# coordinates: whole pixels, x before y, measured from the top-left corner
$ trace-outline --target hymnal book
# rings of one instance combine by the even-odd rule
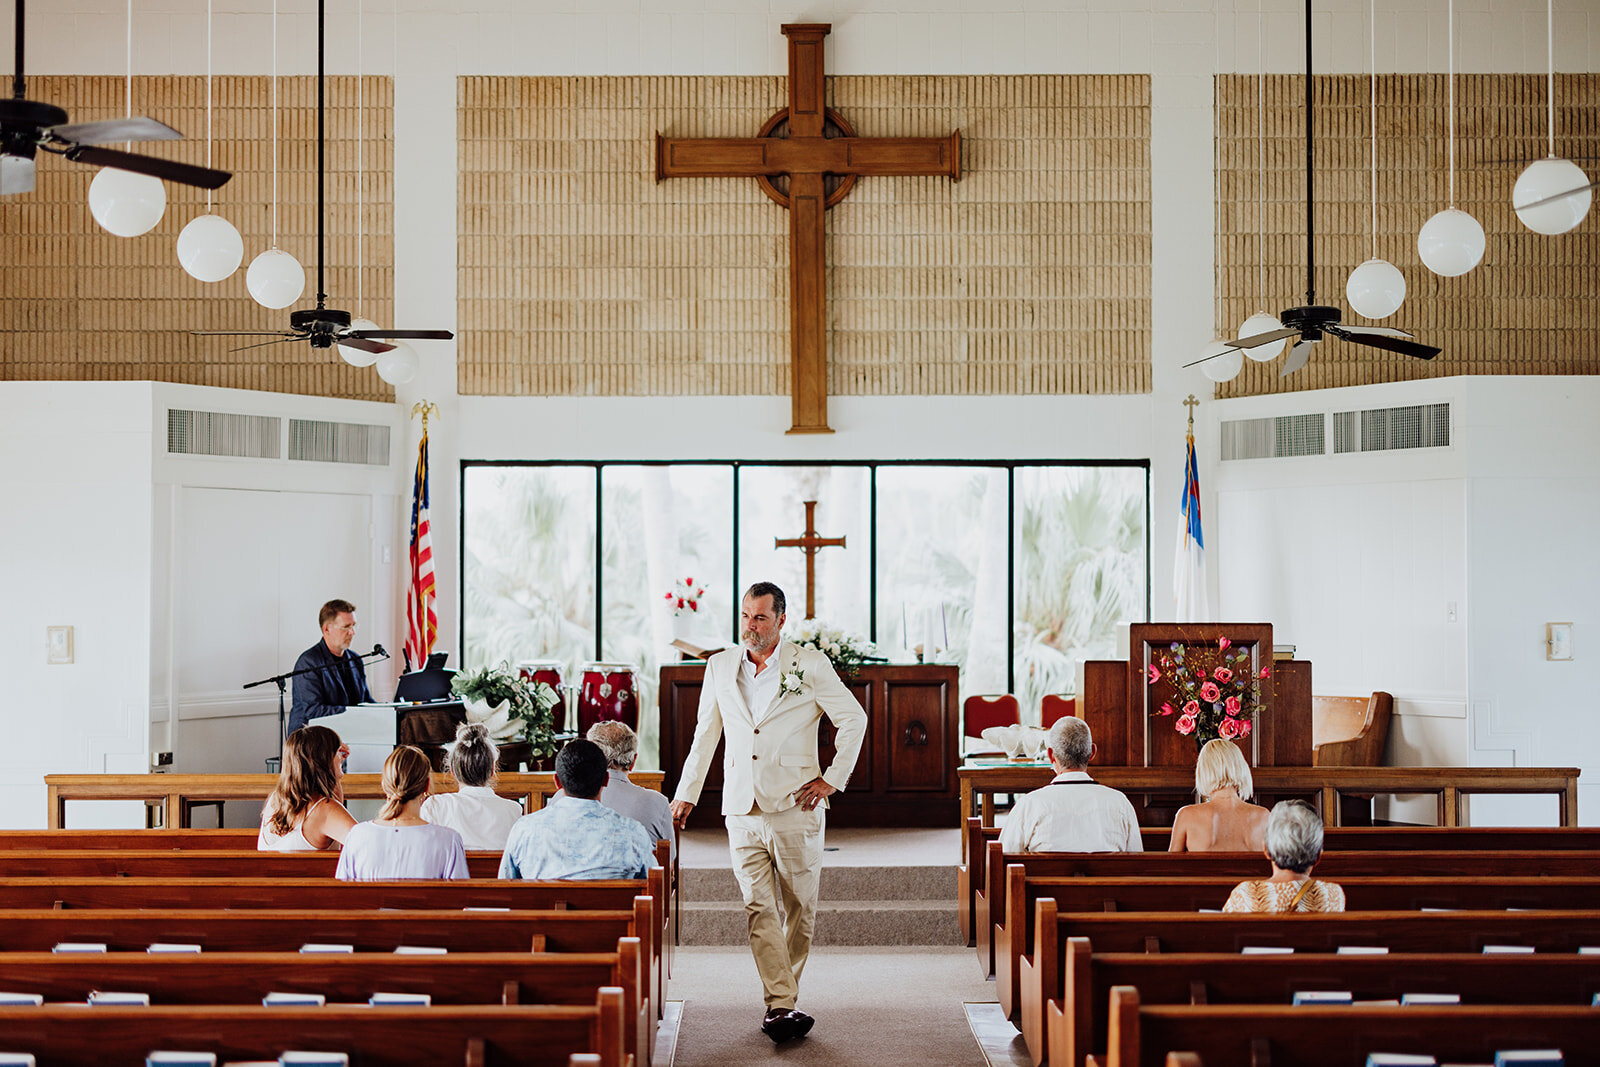
[[[349,1067],[349,1054],[337,1052],[298,1051],[292,1050],[283,1053],[277,1062],[282,1065],[294,1065],[294,1067]]]
[[[685,654],[690,658],[696,660],[707,660],[721,648],[710,649],[701,647],[683,639],[675,639],[670,645]]]
[[[153,943],[147,947],[147,954],[181,954],[202,953],[202,946],[198,944],[184,943]]]
[[[325,1006],[326,1000],[325,996],[321,994],[289,992],[270,992],[262,999],[262,1005],[270,1007],[276,1006],[281,1007],[291,1006],[298,1007],[314,1006],[318,1007]]]
[[[41,1006],[43,1002],[43,996],[39,994],[12,992],[0,992],[0,1006]]]
[[[36,1067],[36,1057],[32,1054],[26,1053],[0,1052],[0,1067]]]
[[[1482,954],[1533,954],[1535,950],[1534,946],[1512,945],[1485,945],[1482,950]]]
[[[1583,955],[1600,955],[1600,946],[1583,946],[1578,949],[1578,954]]]
[[[431,1006],[431,995],[418,993],[378,992],[371,995],[368,1004],[374,1006]]]
[[[1406,993],[1402,995],[1401,1006],[1417,1006],[1452,1005],[1461,1003],[1460,995],[1452,993]]]
[[[439,955],[448,954],[448,949],[443,947],[421,946],[415,946],[401,945],[394,949],[394,954]]]
[[[96,990],[90,993],[87,999],[87,1004],[99,1006],[150,1006],[150,998],[148,993],[103,991]]]
[[[1509,1067],[1514,1064],[1523,1067],[1564,1067],[1564,1056],[1560,1050],[1548,1049],[1550,1050],[1497,1050],[1494,1063],[1496,1067]]]
[[[1292,661],[1295,657],[1297,649],[1295,645],[1291,644],[1274,644],[1272,651],[1272,657],[1274,662]]]
[[[1291,947],[1279,946],[1245,946],[1241,948],[1241,954],[1253,955],[1258,954],[1264,955],[1273,954],[1293,954],[1295,950]]]
[[[107,953],[107,947],[106,943],[91,943],[64,942],[55,944],[51,952],[60,954],[77,953]]]
[[[1434,1056],[1422,1054],[1374,1052],[1368,1054],[1365,1067],[1436,1067],[1437,1061]]]
[[[198,1051],[153,1051],[147,1055],[145,1061],[146,1067],[217,1067],[217,1058],[214,1053]]]
[[[1292,1002],[1293,1006],[1312,1005],[1347,1005],[1353,1003],[1353,994],[1348,991],[1296,991],[1293,996]]]
[[[465,912],[509,912],[513,909],[509,907],[489,906],[469,906],[462,909]]]
[[[342,944],[330,944],[306,943],[301,946],[299,952],[309,954],[349,954],[354,952],[354,945]]]
[[[1336,954],[1341,955],[1385,955],[1389,953],[1388,947],[1382,946],[1339,946],[1336,950]]]

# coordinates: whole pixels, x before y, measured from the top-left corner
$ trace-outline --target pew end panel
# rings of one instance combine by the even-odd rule
[[[1021,957],[1019,963],[1020,1029],[1033,1066],[1038,1067],[1048,1058],[1047,1045],[1048,1040],[1045,998],[1049,992],[1059,988],[1062,962],[1054,941],[1055,929],[1056,901],[1048,897],[1035,901],[1034,941],[1032,954]],[[1050,938],[1048,942],[1041,940],[1046,929]]]

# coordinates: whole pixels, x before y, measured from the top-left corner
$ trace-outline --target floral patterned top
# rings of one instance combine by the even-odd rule
[[[1303,913],[1340,912],[1345,911],[1345,896],[1342,887],[1335,883],[1313,879],[1308,883],[1298,881],[1276,882],[1262,880],[1242,882],[1234,888],[1222,910],[1228,913],[1285,913],[1291,911]],[[1304,888],[1304,894],[1295,900]]]

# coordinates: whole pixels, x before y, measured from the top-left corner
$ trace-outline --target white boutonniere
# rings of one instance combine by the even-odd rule
[[[783,673],[780,677],[780,695],[795,694],[800,692],[804,681],[804,670],[796,664],[790,670]]]

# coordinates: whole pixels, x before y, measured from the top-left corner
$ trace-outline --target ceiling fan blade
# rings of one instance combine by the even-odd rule
[[[1600,187],[1600,180],[1537,200],[1527,204],[1514,205],[1515,210],[1521,211],[1550,204]]]
[[[1244,338],[1230,340],[1222,342],[1232,348],[1240,349],[1261,347],[1272,342],[1299,335],[1301,331],[1296,328],[1285,328],[1279,330]]]
[[[57,125],[42,132],[56,140],[81,145],[94,145],[130,141],[182,140],[183,135],[172,127],[153,119],[143,116],[83,123]]]
[[[243,351],[255,348],[301,340],[306,339],[299,335],[288,336],[258,343],[259,344],[241,346],[228,350],[231,352]]]
[[[418,339],[450,340],[454,338],[454,332],[442,330],[392,330],[370,329],[350,332],[342,336],[362,338]]]
[[[337,336],[335,340],[338,345],[371,353],[380,354],[394,350],[396,346],[385,344],[369,339],[363,335],[352,333],[346,333]]]
[[[1409,340],[1379,335],[1356,334],[1347,332],[1345,327],[1330,327],[1326,331],[1351,342],[1425,360],[1431,360],[1442,351],[1440,348]]]
[[[295,331],[213,331],[191,330],[189,334],[199,336],[248,336],[293,338],[305,336]]]
[[[85,146],[75,146],[64,152],[67,158],[74,161],[126,170],[149,175],[160,179],[212,190],[219,188],[232,178],[231,172],[202,167],[154,157],[117,150]]]
[[[1397,328],[1364,326],[1340,323],[1328,328],[1333,332],[1341,337],[1355,334],[1406,339],[1412,339],[1415,335]]]
[[[1280,372],[1280,378],[1286,377],[1304,367],[1308,361],[1313,347],[1318,342],[1310,340],[1302,340],[1292,348],[1283,368]]]

